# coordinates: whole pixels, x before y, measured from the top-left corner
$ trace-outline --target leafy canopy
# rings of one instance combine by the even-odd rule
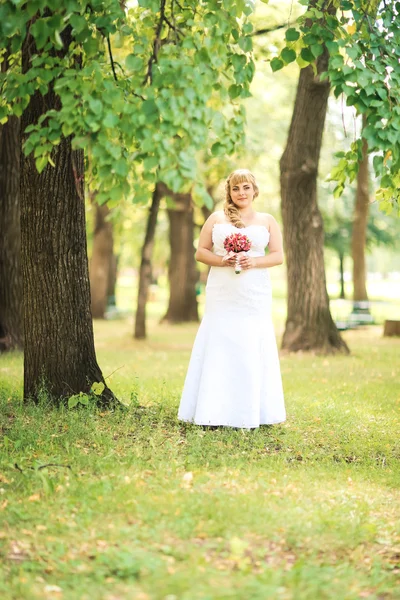
[[[285,33],[286,44],[278,56],[272,59],[271,68],[275,71],[296,60],[301,67],[313,66],[326,47],[329,54],[329,66],[321,78],[328,78],[335,96],[345,95],[347,105],[355,107],[358,113],[366,114],[367,124],[361,135],[368,141],[369,153],[374,154],[373,165],[380,187],[377,193],[381,209],[390,212],[394,206],[400,212],[400,2],[381,2],[377,0],[298,0],[308,8],[300,19],[297,27],[289,27]],[[339,160],[331,174],[332,180],[336,181],[335,196],[342,195],[347,179],[351,182],[355,179],[362,154],[362,141],[360,137],[352,142],[349,152],[338,153]]]
[[[64,136],[72,136],[73,147],[84,149],[91,157],[91,185],[99,189],[98,202],[117,201],[133,192],[135,201],[145,200],[148,186],[161,179],[174,191],[179,191],[190,182],[196,181],[201,195],[201,181],[197,172],[196,152],[207,146],[214,156],[230,155],[243,140],[245,115],[239,99],[249,96],[249,86],[253,77],[251,25],[246,19],[253,9],[253,0],[139,0],[134,6],[115,0],[18,0],[3,0],[0,6],[0,60],[8,62],[0,76],[0,123],[4,123],[11,114],[21,116],[33,94],[38,92],[44,96],[53,88],[60,99],[60,108],[46,111],[36,123],[29,125],[25,132],[24,153],[34,153],[38,171],[42,171],[51,160],[52,150]]]

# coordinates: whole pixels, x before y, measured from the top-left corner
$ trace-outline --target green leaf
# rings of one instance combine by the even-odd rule
[[[213,156],[217,156],[223,154],[223,153],[225,149],[221,142],[215,142],[212,146],[211,148],[211,152]]]
[[[100,396],[103,392],[105,388],[105,386],[103,382],[94,382],[92,385],[91,390],[96,396]]]
[[[320,44],[314,44],[310,46],[310,47],[312,54],[315,58],[318,58],[323,52],[323,46]]]
[[[46,155],[42,155],[35,159],[36,168],[39,174],[43,171],[46,166],[48,162],[48,158]]]
[[[80,396],[78,395],[72,395],[68,400],[68,408],[73,408],[77,406],[80,401]]]
[[[229,87],[228,92],[231,99],[234,99],[241,95],[242,90],[242,86],[234,84],[233,84]]]
[[[284,62],[280,59],[276,57],[274,57],[271,61],[270,63],[272,71],[275,72],[283,68],[284,66]]]
[[[133,54],[130,54],[126,57],[125,62],[126,66],[129,70],[136,71],[141,70],[143,67],[143,61],[140,57]]]
[[[240,37],[238,43],[240,48],[245,52],[250,52],[252,49],[252,38],[249,36]]]
[[[284,61],[287,65],[288,64],[296,60],[296,54],[295,50],[286,47],[282,50],[281,55],[281,57]]]
[[[315,59],[313,54],[309,48],[302,48],[300,55],[303,60],[309,63],[313,62]]]
[[[101,114],[103,106],[102,102],[100,100],[90,97],[89,100],[89,105],[92,111],[97,115]]]
[[[296,41],[298,40],[300,36],[300,32],[298,31],[294,28],[290,28],[286,30],[285,35],[286,40],[290,42]]]
[[[106,116],[103,121],[103,125],[107,128],[114,128],[119,123],[119,119],[118,115],[113,114],[115,113],[108,112]]]

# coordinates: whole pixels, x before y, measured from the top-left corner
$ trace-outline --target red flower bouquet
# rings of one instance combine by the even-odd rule
[[[235,233],[226,237],[224,241],[224,247],[227,252],[226,258],[235,254],[242,252],[246,252],[250,250],[251,246],[251,242],[247,236],[243,234],[239,233]],[[236,260],[235,269],[235,273],[239,274],[242,269],[237,258]]]

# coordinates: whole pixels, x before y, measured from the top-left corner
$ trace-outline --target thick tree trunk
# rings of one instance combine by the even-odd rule
[[[146,339],[146,308],[148,296],[148,290],[151,282],[152,274],[152,267],[151,263],[154,244],[154,240],[160,203],[163,193],[163,184],[157,183],[154,190],[152,198],[152,203],[149,212],[144,243],[142,249],[142,253],[139,277],[139,282],[135,323],[134,337],[137,339]]]
[[[24,397],[36,399],[43,384],[53,399],[88,391],[94,382],[105,382],[96,360],[90,306],[90,294],[86,240],[84,198],[84,159],[82,151],[72,151],[70,138],[62,137],[59,145],[54,148],[51,155],[56,167],[47,165],[40,175],[36,170],[34,158],[21,155],[21,250],[24,296],[25,351],[24,360]],[[21,126],[22,131],[48,110],[60,108],[58,98],[51,89],[45,97],[36,92],[22,116]],[[22,50],[23,71],[27,71],[31,55],[37,53],[32,36],[28,34]],[[113,394],[106,386],[100,400],[107,402],[114,400]],[[65,48],[71,42],[70,29],[61,33]]]
[[[20,199],[19,195],[20,175],[20,121],[15,117],[11,117],[4,125],[0,125],[0,352],[23,347],[22,282],[20,262]],[[1,70],[5,71],[8,67],[8,57],[7,53],[1,65]]]
[[[194,236],[193,206],[191,194],[173,194],[176,208],[167,210],[170,224],[169,236],[171,253],[169,267],[169,279],[170,293],[168,310],[162,321],[176,322],[183,322],[198,321],[198,308],[196,290],[196,286],[198,279],[198,273],[194,256],[195,251],[193,246]]]
[[[113,267],[113,229],[112,222],[107,219],[110,209],[105,205],[99,206],[96,202],[95,207],[95,221],[93,243],[92,256],[90,262],[90,280],[91,302],[92,317],[96,319],[104,319],[108,301],[108,294],[110,278]]]
[[[369,192],[368,146],[367,141],[363,138],[362,155],[362,159],[359,164],[359,169],[357,177],[357,188],[353,220],[352,243],[353,273],[353,302],[368,301],[366,285],[366,263],[365,258],[366,238],[369,208],[370,203]],[[363,126],[366,126],[366,120],[363,114]]]
[[[20,262],[20,246],[21,242],[20,229],[20,196],[19,192],[20,178],[20,122],[16,117],[11,117],[5,125],[0,126],[0,352],[23,347],[22,280]]]
[[[344,276],[344,256],[343,254],[339,254],[340,270],[340,299],[345,299],[345,295]]]
[[[288,312],[282,347],[291,351],[306,350],[328,353],[338,351],[348,352],[347,346],[341,337],[331,317],[326,284],[323,249],[324,245],[323,221],[317,202],[317,179],[320,151],[329,91],[329,82],[319,80],[310,67],[301,69],[293,114],[286,147],[280,162],[282,207],[288,286]],[[321,72],[327,65],[328,56],[326,51],[317,60],[317,73]]]

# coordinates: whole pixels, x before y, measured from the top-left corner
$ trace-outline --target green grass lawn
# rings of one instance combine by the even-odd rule
[[[0,357],[1,444],[0,493],[0,539],[3,576],[0,580],[1,599],[208,600],[218,599],[347,600],[365,598],[384,600],[400,598],[400,438],[400,339],[383,338],[381,326],[345,332],[344,336],[352,350],[351,356],[282,355],[281,362],[288,418],[284,424],[247,431],[226,429],[211,431],[177,422],[176,412],[196,326],[159,326],[152,321],[149,341],[137,342],[131,338],[131,320],[95,323],[98,359],[111,387],[130,408],[109,413],[90,406],[72,410],[48,406],[45,396],[39,406],[21,404],[22,360],[20,353]],[[283,328],[278,305],[277,334]]]

